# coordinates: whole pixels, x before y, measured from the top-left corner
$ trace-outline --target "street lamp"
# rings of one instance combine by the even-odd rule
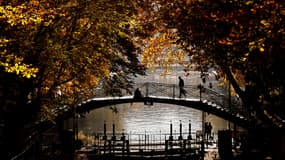
[[[73,146],[74,150],[73,150],[74,152],[74,154],[77,146],[78,135],[77,132],[78,126],[77,122],[76,109],[76,100],[77,102],[76,95],[76,75],[74,76],[73,87],[73,99],[72,112],[73,124],[72,122],[73,128]]]
[[[230,113],[231,111],[231,84],[229,79],[228,84],[228,106]],[[231,127],[231,123],[232,122],[228,121],[228,128],[230,131]]]

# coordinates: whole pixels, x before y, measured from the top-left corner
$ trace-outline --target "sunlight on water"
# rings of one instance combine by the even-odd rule
[[[173,125],[173,133],[178,133],[180,128],[179,129],[180,119],[183,126],[183,132],[188,132],[189,119],[192,125],[191,124],[192,131],[199,130],[201,129],[202,122],[201,121],[201,112],[197,110],[185,107],[163,104],[156,103],[151,106],[145,105],[142,103],[135,104],[131,104],[117,105],[118,113],[114,113],[108,108],[103,108],[95,110],[91,112],[84,118],[79,120],[79,128],[86,132],[90,130],[101,132],[103,132],[104,121],[106,121],[107,131],[111,132],[113,121],[116,126],[116,132],[122,133],[123,129],[125,133],[142,134],[146,132],[151,134],[160,133],[170,133],[170,123],[174,124]]]
[[[182,126],[182,132],[188,133],[189,129],[189,121],[191,121],[191,132],[195,132],[198,130],[202,130],[202,112],[188,107],[164,104],[156,103],[152,105],[145,105],[142,103],[134,103],[132,104],[123,104],[96,109],[85,115],[85,118],[79,118],[78,123],[79,131],[82,131],[86,134],[103,133],[104,129],[104,121],[106,122],[107,132],[111,133],[113,129],[112,126],[113,122],[115,125],[115,131],[118,135],[123,132],[129,134],[156,134],[160,133],[165,134],[170,134],[170,123],[174,124],[173,125],[173,133],[179,133],[180,129],[179,125],[181,120]],[[153,82],[178,84],[178,76],[182,76],[185,81],[185,85],[198,85],[201,83],[200,74],[199,72],[191,72],[189,76],[185,76],[181,70],[164,76],[160,76],[158,69],[155,73],[151,73],[150,75],[138,77],[134,80],[138,83],[143,82]],[[216,132],[222,129],[226,129],[228,122],[222,119],[212,115],[206,114],[205,121],[211,121],[213,126],[213,131]],[[119,113],[114,113],[109,107],[116,107]],[[215,83],[213,77],[209,77],[213,84]]]

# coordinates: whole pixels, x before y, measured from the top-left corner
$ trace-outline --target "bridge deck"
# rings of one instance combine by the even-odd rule
[[[232,97],[230,101],[225,95],[221,94],[214,90],[210,88],[201,87],[197,86],[186,85],[185,89],[187,92],[186,96],[182,98],[178,98],[179,92],[179,88],[176,84],[158,83],[145,83],[137,85],[140,90],[143,97],[139,98],[135,98],[134,95],[129,95],[125,93],[126,95],[115,96],[105,95],[101,90],[97,90],[94,98],[83,101],[77,106],[76,110],[78,113],[82,113],[89,112],[90,110],[106,106],[111,105],[126,103],[137,103],[142,102],[148,105],[155,103],[164,103],[177,105],[189,107],[210,113],[218,116],[225,119],[233,122],[243,127],[251,127],[252,124],[250,116],[248,111],[244,109],[242,103],[238,98]],[[231,104],[228,103],[231,102]]]

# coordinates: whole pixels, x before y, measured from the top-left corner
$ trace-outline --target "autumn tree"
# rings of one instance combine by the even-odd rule
[[[0,87],[1,99],[1,117],[5,127],[5,133],[15,133],[8,136],[11,138],[18,133],[25,124],[29,124],[32,121],[53,120],[53,114],[51,109],[64,105],[73,106],[77,103],[92,96],[94,92],[93,88],[100,82],[107,84],[108,81],[112,81],[122,89],[129,89],[132,85],[132,76],[139,74],[144,74],[144,68],[139,62],[138,57],[137,46],[132,42],[132,38],[136,33],[141,32],[137,28],[137,22],[134,16],[136,10],[132,1],[126,0],[115,1],[109,0],[90,1],[80,0],[65,0],[59,1],[39,0],[30,0],[28,1],[0,1],[0,21],[1,25],[0,38],[0,44],[1,52],[0,59],[1,83]],[[16,138],[14,143],[21,143]],[[113,77],[117,77],[115,81]]]
[[[184,48],[192,58],[190,63],[195,63],[200,65],[199,70],[202,72],[210,67],[214,67],[219,74],[219,77],[226,77],[226,81],[229,82],[234,90],[242,100],[244,107],[251,115],[252,119],[256,120],[256,128],[263,128],[264,134],[267,140],[271,139],[272,146],[267,149],[273,151],[276,159],[284,159],[284,138],[283,133],[285,116],[284,99],[284,65],[285,35],[284,26],[285,10],[284,1],[280,0],[251,0],[245,1],[233,0],[229,1],[225,0],[186,0],[182,1],[156,0],[152,1],[144,0],[142,7],[148,7],[144,10],[142,18],[151,33],[159,29],[160,35],[170,29],[175,30],[175,34],[179,36],[175,43]],[[275,134],[266,128],[273,128],[279,131]],[[255,135],[256,137],[263,136],[260,132]],[[147,53],[146,58],[152,58]],[[259,147],[265,145],[260,143]],[[258,142],[263,142],[260,138]],[[273,146],[275,150],[271,150]]]
[[[259,0],[253,1],[214,1],[198,0],[176,1],[168,1],[161,0],[153,1],[148,5],[154,5],[158,8],[150,11],[154,15],[157,23],[153,23],[156,27],[161,25],[167,28],[176,29],[179,37],[176,42],[182,46],[194,57],[198,60],[203,59],[206,63],[202,64],[216,68],[221,73],[225,74],[235,91],[243,101],[244,105],[250,112],[257,113],[257,118],[261,125],[270,125],[280,128],[284,128],[284,107],[282,107],[284,103],[284,73],[282,69],[284,57],[282,53],[284,50],[284,4],[280,1],[273,1],[269,0],[263,1]]]
[[[165,31],[161,32],[158,30],[153,33],[153,36],[143,39],[141,45],[143,49],[141,60],[144,65],[151,71],[155,71],[158,67],[163,69],[162,75],[166,74],[170,72],[173,72],[173,66],[177,66],[178,65],[186,67],[189,64],[188,59],[188,53],[183,50],[180,45],[174,43],[177,39],[176,35],[174,30],[163,30]]]
[[[260,127],[265,129],[258,130],[253,137],[259,137],[256,147],[265,147],[265,152],[269,152],[276,159],[284,159],[284,133],[282,130],[284,127],[285,112],[284,105],[284,73],[281,68],[284,68],[284,40],[285,34],[284,29],[285,7],[283,1],[262,0],[246,1],[240,1],[236,0],[232,1],[217,0],[213,1],[201,0],[169,1],[161,0],[149,2],[149,6],[158,6],[154,10],[147,10],[153,13],[145,15],[156,15],[155,21],[151,23],[154,28],[161,25],[166,28],[176,29],[179,37],[176,42],[182,46],[201,66],[201,71],[210,67],[214,67],[219,74],[225,75],[228,81],[242,100],[245,108],[252,116],[251,118],[256,120],[257,124],[255,129]],[[268,128],[277,129],[275,132]],[[263,144],[267,144],[267,147]]]

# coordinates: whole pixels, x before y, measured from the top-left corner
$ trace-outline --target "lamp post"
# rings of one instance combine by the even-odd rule
[[[205,137],[205,117],[206,115],[204,111],[202,111],[202,116],[201,114],[202,122],[202,126],[201,124],[202,128],[202,136],[201,145],[201,149],[203,157],[204,157],[204,153],[205,145],[204,147]],[[204,86],[203,86],[201,82],[199,86],[200,92],[200,101],[202,104],[202,94]],[[203,72],[201,69],[201,74],[202,76]]]
[[[228,106],[230,113],[231,111],[231,84],[229,80],[228,82]],[[230,131],[231,127],[231,123],[232,122],[228,121],[228,128]]]
[[[188,131],[189,129],[188,134],[188,140],[192,140],[191,131],[191,120],[189,120],[189,124]]]
[[[179,140],[183,140],[182,131],[182,121],[180,119],[180,131]]]
[[[172,121],[170,121],[170,133],[169,140],[172,141],[173,140],[173,136],[172,131],[173,130]]]
[[[77,132],[78,126],[77,122],[76,109],[76,104],[77,100],[76,95],[76,75],[74,76],[73,89],[73,101],[72,112],[73,124],[72,122],[73,126],[73,150],[75,155],[75,152],[77,145],[78,136]]]

